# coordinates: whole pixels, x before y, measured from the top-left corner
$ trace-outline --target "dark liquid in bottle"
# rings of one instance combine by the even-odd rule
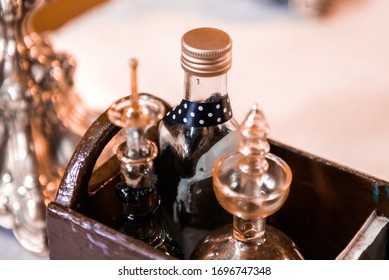
[[[160,221],[159,213],[160,201],[159,194],[154,187],[144,189],[135,187],[130,187],[122,182],[117,185],[116,190],[119,197],[123,203],[122,219],[123,223],[120,229],[120,232],[139,239],[151,245],[157,249],[162,250],[166,254],[180,259],[184,258],[183,254],[176,241],[171,238]]]
[[[185,256],[189,256],[196,244],[212,229],[231,222],[231,216],[219,205],[213,192],[212,179],[212,172],[214,164],[219,157],[235,149],[236,133],[229,133],[237,127],[232,122],[210,127],[188,127],[165,121],[160,130],[160,153],[158,161],[158,186],[162,200],[162,207],[168,224],[184,251]]]

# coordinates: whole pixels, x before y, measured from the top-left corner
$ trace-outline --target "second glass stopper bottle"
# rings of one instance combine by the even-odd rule
[[[218,204],[215,198],[212,187],[212,169],[217,159],[222,155],[236,150],[239,136],[234,132],[238,126],[233,116],[227,89],[227,73],[231,66],[232,61],[231,54],[232,41],[229,35],[223,31],[212,28],[197,28],[189,31],[183,35],[181,42],[181,65],[185,72],[184,97],[179,105],[167,114],[161,123],[159,133],[160,156],[159,161],[159,180],[158,185],[162,196],[163,206],[169,224],[187,255],[207,231],[228,222],[230,217]]]
[[[132,76],[132,95],[121,99],[113,103],[108,111],[108,116],[111,122],[125,129],[126,135],[126,142],[124,142],[118,147],[117,156],[120,162],[121,181],[116,187],[117,194],[123,206],[121,215],[123,223],[120,232],[141,240],[162,251],[169,255],[179,258],[183,258],[182,253],[177,244],[167,233],[167,232],[160,222],[158,215],[160,207],[160,197],[155,185],[157,179],[155,174],[153,161],[157,157],[158,151],[156,144],[146,138],[146,133],[147,129],[154,125],[162,119],[164,112],[164,106],[158,99],[148,96],[138,97],[136,79],[136,68],[137,64],[136,60],[131,60]]]
[[[302,259],[300,252],[292,240],[279,230],[266,224],[266,217],[276,212],[284,203],[288,195],[292,176],[289,166],[280,158],[269,152],[270,148],[267,138],[269,128],[262,112],[255,104],[241,126],[241,140],[238,152],[224,156],[216,163],[213,173],[214,190],[218,201],[227,211],[233,215],[233,223],[219,228],[213,231],[198,244],[191,257],[193,259],[208,259],[219,260],[240,259],[263,260]]]

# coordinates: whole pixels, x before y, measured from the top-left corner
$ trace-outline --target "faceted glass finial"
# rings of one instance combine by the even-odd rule
[[[241,126],[240,131],[242,137],[240,143],[239,148],[242,158],[239,164],[239,170],[244,173],[264,174],[268,171],[269,165],[266,158],[270,150],[270,146],[267,140],[268,135],[270,130],[264,114],[257,104],[254,104]]]

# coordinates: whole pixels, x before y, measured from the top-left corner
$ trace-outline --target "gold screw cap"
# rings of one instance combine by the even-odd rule
[[[231,53],[232,45],[232,41],[229,35],[223,31],[218,29],[204,27],[206,28],[199,28],[191,30],[184,34],[181,41],[181,64],[184,70],[198,76],[217,76],[226,73],[231,68],[232,60]]]

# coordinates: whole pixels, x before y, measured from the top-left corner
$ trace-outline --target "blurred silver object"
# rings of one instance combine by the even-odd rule
[[[72,90],[75,62],[73,58],[65,54],[55,52],[48,42],[30,29],[30,13],[45,0],[0,0],[0,7],[0,125],[0,226],[13,230],[15,237],[23,247],[34,253],[44,255],[48,253],[46,230],[46,206],[54,197],[64,168],[82,134],[98,114],[89,112],[86,107]]]

